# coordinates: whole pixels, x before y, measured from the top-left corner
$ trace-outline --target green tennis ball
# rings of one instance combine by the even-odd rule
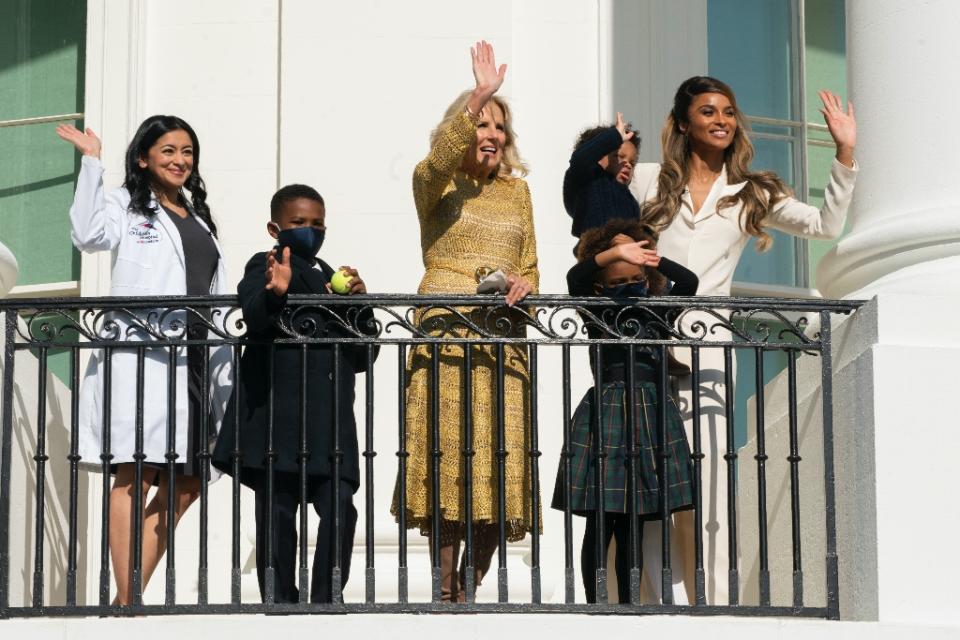
[[[330,281],[331,289],[338,294],[347,294],[350,289],[350,283],[354,277],[343,270],[339,270],[333,274]]]

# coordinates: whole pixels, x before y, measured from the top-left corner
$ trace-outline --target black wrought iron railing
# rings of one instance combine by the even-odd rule
[[[498,297],[366,295],[362,296],[293,296],[273,319],[276,335],[250,330],[234,297],[38,299],[0,302],[4,331],[0,480],[0,612],[2,616],[292,612],[535,612],[723,614],[839,617],[833,462],[831,331],[837,317],[856,311],[857,302],[755,298],[659,298],[620,300],[538,295],[509,310]],[[656,457],[660,487],[667,483],[667,396],[681,387],[691,390],[679,404],[690,433],[690,468],[695,499],[692,547],[684,546],[684,567],[673,566],[670,492],[661,490],[654,520],[662,524],[656,576],[641,558],[641,521],[634,499],[628,505],[630,561],[628,603],[612,604],[616,594],[608,594],[604,517],[596,517],[596,603],[585,603],[577,587],[575,512],[571,506],[573,393],[591,384],[601,389],[611,348],[622,348],[622,381],[631,408],[642,361],[654,366],[649,382],[658,390],[650,424],[658,431]],[[253,518],[244,508],[241,448],[232,450],[229,499],[210,495],[211,453],[205,443],[190,454],[177,446],[178,372],[190,347],[199,353],[202,390],[198,442],[211,443],[216,427],[240,440],[242,424],[239,393],[231,395],[233,421],[216,425],[209,392],[214,367],[227,366],[235,382],[241,377],[243,349],[300,349],[297,461],[299,486],[298,601],[277,603],[275,566],[267,553],[262,598],[244,591],[243,532]],[[144,441],[145,405],[158,390],[145,380],[155,366],[165,367],[166,444],[158,475],[175,488],[184,458],[192,455],[200,477],[196,573],[185,578],[175,519],[167,516],[165,567],[152,580],[165,582],[162,594],[145,598],[143,495],[134,491],[129,606],[116,604],[111,548],[111,469],[117,420],[132,425],[134,485],[139,487],[149,466]],[[331,554],[331,603],[308,602],[308,433],[313,427],[305,399],[321,385],[331,385],[334,422],[349,408],[340,393],[347,351],[366,373],[357,382],[359,496],[363,526],[356,534],[364,564],[351,583],[363,585],[362,595],[345,599],[339,547]],[[407,515],[408,463],[412,454],[425,456],[429,471],[426,486],[433,522],[441,521],[441,457],[461,455],[463,472],[456,490],[462,502],[466,550],[463,603],[444,602],[440,555],[441,527],[431,528],[429,598],[411,599],[411,574]],[[485,401],[493,416],[494,493],[497,513],[496,602],[481,602],[475,579],[475,412]],[[505,469],[509,455],[525,457],[529,522],[525,578],[508,573],[506,506],[511,490]],[[541,443],[547,435],[559,443],[557,492],[563,495],[562,531],[543,531]],[[462,446],[454,454],[441,448],[441,367],[459,367],[460,434]],[[507,448],[505,380],[520,357],[524,374],[524,450]],[[81,456],[81,388],[99,384],[96,400],[103,436],[97,457]],[[603,506],[607,432],[597,413],[591,418],[590,459],[597,509]],[[641,462],[635,410],[624,410],[627,494],[636,491]],[[428,420],[412,426],[407,418],[412,368],[426,366]],[[726,528],[728,563],[717,568],[705,553],[706,519]],[[263,458],[265,482],[275,481],[274,390],[268,382],[265,394],[269,419]],[[337,487],[349,462],[341,428],[330,429],[329,478]],[[397,566],[377,566],[377,531],[395,530]],[[768,397],[770,353],[784,360],[784,398]],[[320,381],[308,363],[308,354],[319,349],[329,353],[333,374]],[[121,382],[132,392],[133,415],[119,416],[112,394]],[[373,488],[396,481],[396,521]],[[675,603],[673,583],[689,567],[689,604]],[[703,462],[718,442],[721,473],[706,477]],[[230,575],[210,575],[210,555],[230,557]],[[412,429],[422,429],[430,450],[411,452],[407,439]],[[710,513],[704,501],[720,492],[726,495],[726,513]],[[492,380],[493,398],[474,398],[478,375]],[[798,391],[798,377],[816,363],[813,391]],[[334,490],[332,524],[335,540],[345,526]],[[376,471],[386,452],[396,456],[396,475]],[[274,510],[268,505],[265,545],[273,548]],[[644,570],[660,594],[652,600],[641,593]],[[804,429],[807,405],[816,407],[816,435]],[[689,374],[670,370],[671,354],[692,364]],[[770,558],[789,558],[790,569],[773,575]],[[197,577],[192,601],[182,602],[183,582]],[[736,378],[749,368],[755,375],[746,395]],[[510,587],[522,579],[530,597],[510,598]],[[800,505],[807,491],[816,495],[817,514]],[[211,547],[210,539],[230,529],[229,544]],[[735,409],[745,400],[752,407],[748,421]],[[98,359],[90,379],[82,373],[90,357]],[[785,406],[781,418],[771,418],[772,404]],[[168,514],[175,510],[173,489],[167,495]],[[768,509],[769,494],[775,494],[777,514]],[[377,596],[387,583],[392,597]],[[748,438],[751,463],[742,455]],[[705,402],[715,417],[705,421]],[[775,453],[770,439],[785,443]],[[729,595],[714,596],[720,583]],[[265,379],[274,380],[272,359]],[[771,526],[789,534],[773,537]]]

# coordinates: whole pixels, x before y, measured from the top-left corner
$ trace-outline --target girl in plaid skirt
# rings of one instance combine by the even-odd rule
[[[567,455],[570,459],[569,494],[566,487],[564,461],[559,466],[552,506],[563,511],[568,505],[573,513],[588,518],[581,553],[582,576],[588,603],[596,601],[596,574],[598,555],[604,558],[612,537],[617,539],[615,568],[620,602],[629,602],[630,552],[630,494],[634,500],[637,523],[637,552],[639,557],[643,520],[661,517],[661,501],[665,496],[669,512],[694,508],[690,451],[679,412],[672,398],[659,390],[659,360],[656,348],[635,346],[632,403],[628,385],[629,349],[623,346],[605,345],[600,350],[599,364],[591,349],[591,368],[601,387],[598,395],[595,387],[588,390],[573,414]],[[657,255],[653,231],[635,220],[617,219],[582,234],[578,252],[579,262],[567,274],[569,294],[576,296],[637,297],[666,294],[669,279],[674,283],[669,295],[693,296],[699,283],[696,275],[679,264]],[[612,305],[588,308],[593,317],[582,314],[589,337],[594,339],[622,335],[656,338],[662,334],[655,326],[668,326],[662,308],[645,308]],[[660,469],[659,400],[666,400],[666,468]],[[634,483],[630,482],[628,437],[629,413],[633,411],[634,441],[637,451]],[[595,443],[599,434],[605,454],[602,503],[597,505],[598,455]],[[598,519],[602,514],[603,554],[597,554]],[[595,407],[598,396],[600,408],[598,417]],[[661,494],[661,478],[666,484]]]

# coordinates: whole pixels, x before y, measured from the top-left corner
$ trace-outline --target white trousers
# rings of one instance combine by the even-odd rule
[[[725,605],[729,603],[729,578],[727,461],[723,458],[727,451],[726,390],[724,367],[724,351],[722,347],[701,347],[700,351],[700,377],[699,382],[701,451],[704,455],[701,465],[703,559],[706,604]],[[687,604],[695,602],[696,548],[694,511],[675,513],[671,518],[670,541],[674,604]],[[645,601],[662,601],[662,580],[661,523],[650,522],[645,525],[643,537],[644,589]],[[686,376],[679,381],[678,401],[690,448],[694,453],[694,436],[692,376]],[[691,366],[691,349],[679,347],[674,350],[674,357]],[[731,354],[731,382],[735,377],[735,355]]]

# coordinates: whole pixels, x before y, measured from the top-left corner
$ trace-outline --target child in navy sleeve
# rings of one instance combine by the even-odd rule
[[[640,205],[628,189],[639,150],[640,139],[623,120],[622,113],[617,113],[617,125],[591,128],[581,132],[570,159],[570,164],[564,176],[563,197],[565,209],[573,220],[571,233],[578,239],[585,230],[602,226],[611,219],[624,218],[636,221],[640,219]]]
[[[240,455],[238,480],[254,490],[256,499],[256,564],[262,599],[267,600],[266,572],[269,567],[274,573],[274,602],[296,603],[299,599],[297,572],[297,513],[301,503],[301,442],[309,452],[305,461],[306,493],[303,497],[319,516],[309,601],[330,603],[334,595],[334,567],[339,567],[342,587],[348,580],[357,513],[352,498],[360,483],[358,443],[354,412],[355,374],[367,370],[367,350],[363,345],[316,343],[303,350],[301,344],[271,344],[277,338],[288,337],[281,328],[289,294],[333,295],[329,283],[336,270],[316,256],[325,237],[325,207],[321,195],[306,185],[287,185],[274,194],[267,230],[280,245],[268,252],[254,254],[237,289],[249,340],[241,359],[238,379],[213,456],[213,464],[225,473],[235,474],[234,455]],[[301,307],[295,323],[314,337],[353,337],[345,325],[326,314]],[[365,294],[365,284],[354,268],[341,267],[350,276],[347,294]],[[355,324],[363,331],[373,317],[367,309],[359,314]],[[267,547],[267,527],[272,517],[272,550]],[[336,312],[349,318],[349,312]],[[306,388],[300,381],[306,375]],[[334,459],[340,453],[339,467]]]

